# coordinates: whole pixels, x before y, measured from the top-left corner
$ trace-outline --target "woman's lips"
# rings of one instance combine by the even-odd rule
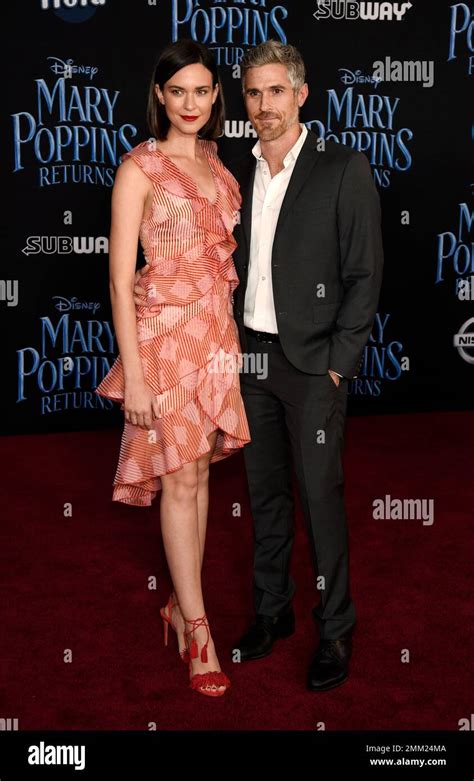
[[[181,118],[186,121],[188,122],[192,122],[197,120],[199,118],[196,116],[187,116],[181,115]]]

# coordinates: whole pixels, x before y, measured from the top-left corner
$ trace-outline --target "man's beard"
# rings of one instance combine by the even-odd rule
[[[286,133],[288,129],[298,122],[299,118],[299,110],[297,106],[294,112],[280,123],[275,126],[265,126],[259,131],[257,130],[260,141],[271,141],[276,140]],[[259,120],[260,122],[264,120]]]

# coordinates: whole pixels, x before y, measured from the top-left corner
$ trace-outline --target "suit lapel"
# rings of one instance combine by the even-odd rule
[[[317,147],[318,137],[311,130],[308,134],[298,157],[282,203],[276,229],[275,239],[284,221],[304,184],[320,158],[320,153]],[[253,192],[256,169],[256,160],[252,154],[251,159],[242,176],[241,183],[242,204],[241,215],[242,228],[246,243],[247,258],[250,254],[252,219]]]
[[[312,131],[308,131],[307,137],[299,154],[282,203],[275,233],[275,239],[303,186],[320,158],[320,153],[317,147],[318,138]]]
[[[247,243],[247,256],[250,252],[252,217],[253,192],[256,169],[256,160],[252,154],[252,159],[241,184],[242,203],[241,214],[242,229]]]

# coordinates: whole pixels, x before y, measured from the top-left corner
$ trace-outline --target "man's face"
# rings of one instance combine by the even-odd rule
[[[300,90],[294,90],[289,79],[286,66],[281,64],[271,64],[250,68],[246,73],[244,85],[244,97],[249,119],[252,123],[261,141],[272,141],[281,137],[292,127],[299,122],[299,110],[306,100],[308,93],[308,87],[306,83]]]

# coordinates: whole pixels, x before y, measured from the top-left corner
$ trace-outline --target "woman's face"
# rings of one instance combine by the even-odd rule
[[[218,84],[213,89],[212,80],[212,73],[202,64],[198,63],[184,67],[175,73],[164,85],[162,91],[157,84],[155,90],[159,100],[164,106],[172,127],[182,135],[195,135],[207,124],[212,112],[212,107],[218,95]]]

